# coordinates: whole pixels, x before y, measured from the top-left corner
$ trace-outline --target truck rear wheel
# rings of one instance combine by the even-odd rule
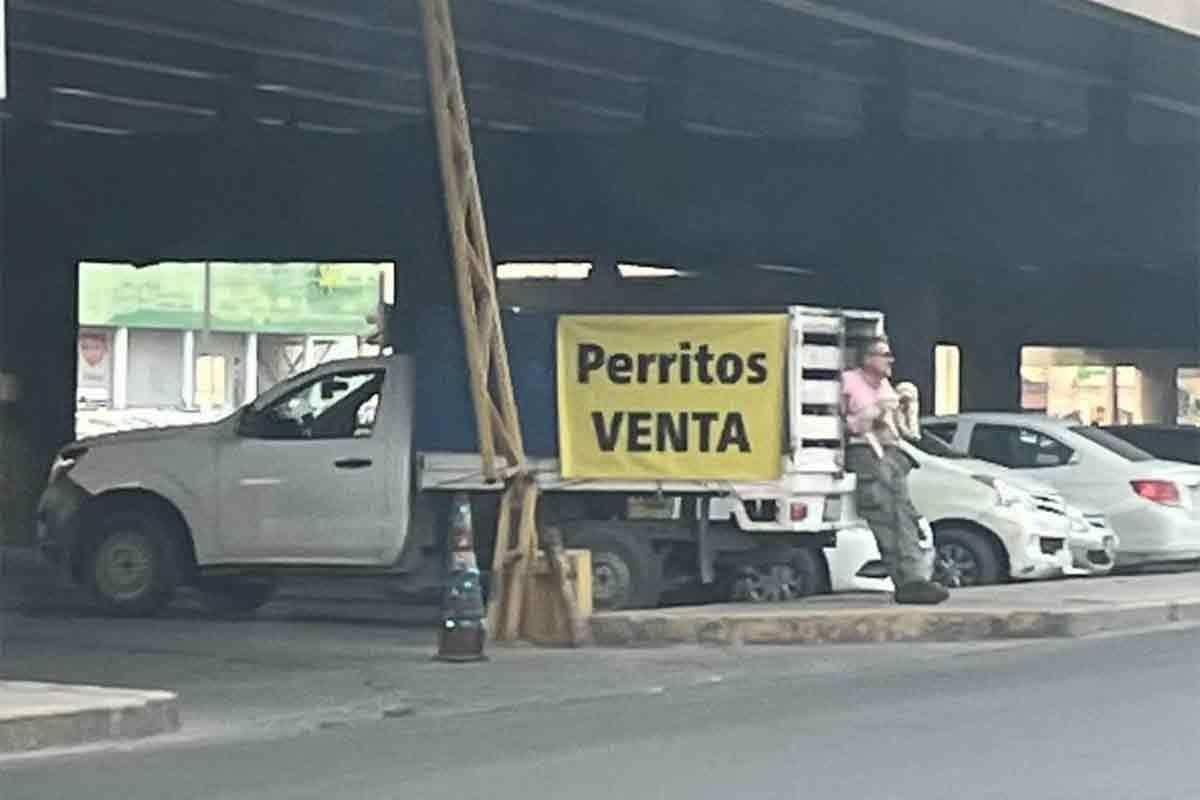
[[[171,523],[148,510],[112,510],[98,520],[95,534],[85,555],[84,564],[85,582],[93,598],[105,613],[124,617],[150,616],[157,613],[169,604],[176,591],[179,571],[178,551],[168,531]]]
[[[735,574],[730,591],[731,600],[760,603],[783,602],[829,592],[829,582],[826,565],[819,550],[803,548],[795,548],[789,560],[766,561],[741,567]]]
[[[663,589],[662,558],[654,550],[650,543],[635,532],[588,530],[566,531],[567,546],[591,551],[593,593],[593,606],[598,610],[617,610],[656,607]]]

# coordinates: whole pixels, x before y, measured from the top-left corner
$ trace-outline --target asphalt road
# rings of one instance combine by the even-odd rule
[[[992,645],[899,646],[568,653],[492,648],[492,663],[454,668],[429,663],[426,633],[379,628],[277,623],[225,624],[183,619],[138,623],[27,619],[10,627],[3,672],[13,678],[35,670],[43,677],[169,684],[185,699],[185,734],[135,746],[48,757],[0,760],[0,798],[7,800],[277,799],[504,798],[884,798],[935,800],[942,798],[1195,798],[1199,787],[1200,631],[1192,629],[1086,641]]]

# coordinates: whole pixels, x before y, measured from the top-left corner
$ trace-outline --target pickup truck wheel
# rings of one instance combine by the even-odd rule
[[[653,549],[649,542],[636,536],[584,530],[566,534],[568,547],[591,550],[593,605],[597,610],[617,610],[656,607],[663,589],[662,558]]]
[[[170,525],[151,512],[143,511],[113,511],[100,519],[85,561],[86,583],[94,600],[107,613],[118,616],[150,616],[162,610],[173,599],[178,579],[178,553],[166,531]]]
[[[197,584],[205,609],[219,616],[243,616],[252,614],[272,599],[277,591],[277,582],[271,579],[249,578],[234,578],[203,578]]]
[[[980,532],[958,527],[945,527],[935,531],[934,541],[935,545],[934,580],[948,587],[957,587],[996,584],[1002,577],[1000,561],[990,541]]]

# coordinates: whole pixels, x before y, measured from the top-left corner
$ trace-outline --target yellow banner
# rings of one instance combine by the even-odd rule
[[[771,314],[728,315],[588,315],[559,317],[557,336],[559,439],[562,473],[569,478],[657,480],[773,480],[781,474],[787,316]]]

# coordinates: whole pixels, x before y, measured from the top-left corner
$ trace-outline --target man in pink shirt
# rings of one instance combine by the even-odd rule
[[[895,420],[900,400],[890,381],[894,359],[888,340],[881,338],[868,341],[861,353],[861,367],[842,374],[842,397],[847,439],[846,468],[858,478],[855,496],[858,513],[869,525],[875,537],[884,563],[895,586],[895,598],[898,603],[935,604],[943,602],[950,595],[945,588],[931,580],[929,562],[921,547],[920,517],[909,496],[906,478],[913,466],[899,447],[901,432]]]

